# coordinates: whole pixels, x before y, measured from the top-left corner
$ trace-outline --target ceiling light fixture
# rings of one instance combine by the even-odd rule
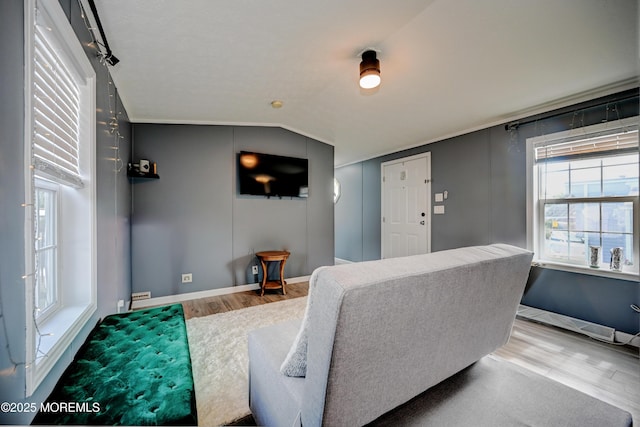
[[[362,53],[362,61],[360,64],[360,79],[359,83],[361,88],[366,89],[372,89],[378,87],[381,81],[380,74],[380,61],[376,57],[376,52],[373,50],[368,50]]]

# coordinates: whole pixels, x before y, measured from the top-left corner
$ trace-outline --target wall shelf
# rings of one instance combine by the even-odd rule
[[[158,174],[149,173],[145,173],[134,171],[127,171],[127,175],[129,178],[150,179],[158,179],[160,178]]]
[[[127,175],[131,182],[140,181],[158,179],[160,178],[157,173],[149,172],[142,172],[136,168],[137,165],[133,165],[130,163],[128,164]],[[153,169],[155,172],[155,162]]]

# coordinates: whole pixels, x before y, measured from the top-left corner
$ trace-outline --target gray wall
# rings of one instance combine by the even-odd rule
[[[124,169],[115,173],[114,162],[113,138],[100,123],[97,130],[97,155],[98,309],[92,319],[69,348],[31,398],[25,400],[25,327],[26,323],[24,282],[21,278],[24,273],[24,210],[20,205],[24,200],[24,77],[23,73],[24,55],[24,4],[22,0],[2,0],[0,7],[0,74],[1,78],[0,93],[0,175],[0,324],[0,401],[15,402],[40,402],[45,399],[99,318],[115,312],[117,299],[128,299],[130,292],[130,269],[129,228],[130,192]],[[97,74],[97,95],[98,109],[104,111],[97,116],[97,122],[105,122],[109,109],[109,87],[105,68],[98,63],[94,52],[87,52]],[[60,1],[81,41],[87,42],[87,31],[79,15],[78,2],[73,0]],[[126,163],[130,149],[130,132],[124,111],[116,94],[121,132],[126,137],[119,142]],[[11,414],[2,413],[0,419],[2,424],[29,424],[33,413]]]
[[[310,274],[317,266],[333,264],[334,249],[333,232],[333,147],[280,128],[258,127],[134,124],[133,159],[149,159],[158,165],[159,180],[137,180],[133,186],[132,243],[133,292],[150,291],[154,297],[221,288],[257,282],[258,278],[251,274],[251,265],[256,261],[253,252],[286,249],[292,252],[285,269],[286,278]],[[236,190],[236,153],[243,150],[309,159],[309,195],[308,199],[286,198],[281,199],[239,195]],[[193,273],[193,283],[181,284],[181,273]]]
[[[504,142],[499,137],[500,128],[492,128],[339,168],[335,172],[336,178],[341,182],[343,196],[336,206],[336,256],[342,259],[358,261],[379,259],[381,254],[380,220],[381,212],[380,163],[429,151],[431,155],[432,194],[448,191],[448,199],[444,202],[446,215],[432,215],[431,243],[433,251],[498,241],[521,246],[526,246],[526,235],[521,235],[520,230],[525,229],[526,203],[520,190],[525,188],[524,161],[524,148],[513,144],[504,149]],[[471,211],[468,206],[475,206]],[[509,215],[501,214],[509,211]]]
[[[432,215],[432,251],[500,242],[526,247],[526,138],[568,129],[577,121],[586,126],[620,114],[620,118],[638,115],[637,89],[628,93],[614,95],[532,118],[533,122],[521,126],[517,131],[506,131],[504,125],[494,127],[336,169],[335,176],[341,181],[342,196],[335,208],[336,257],[353,261],[379,259],[381,254],[380,223],[380,166],[383,162],[425,152],[431,152],[432,178],[432,194],[448,190],[449,196],[444,203],[446,211],[445,215]],[[537,273],[535,268],[523,299],[525,304],[609,326],[628,333],[637,333],[640,326],[638,316],[628,305],[640,303],[640,285],[635,281],[620,280],[547,270]],[[614,102],[631,94],[637,97],[624,101]]]

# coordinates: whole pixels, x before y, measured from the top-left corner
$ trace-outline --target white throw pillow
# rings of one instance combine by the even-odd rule
[[[308,341],[307,330],[308,304],[310,300],[307,300],[307,308],[299,331],[285,359],[280,368],[281,373],[287,376],[294,377],[302,377],[306,376],[307,346]]]
[[[315,287],[317,275],[322,266],[314,271],[309,281],[309,286],[307,304],[300,329],[285,359],[280,368],[281,373],[287,376],[294,377],[306,377],[307,362],[308,326],[310,309],[313,299],[313,291]]]

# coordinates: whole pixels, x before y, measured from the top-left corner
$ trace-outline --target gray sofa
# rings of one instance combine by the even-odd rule
[[[413,423],[423,425],[462,425],[480,415],[477,403],[493,397],[485,386],[493,381],[498,393],[506,385],[495,379],[504,377],[502,370],[507,362],[483,361],[475,363],[508,341],[517,308],[527,280],[532,254],[528,251],[508,245],[498,244],[488,246],[463,248],[416,256],[319,268],[311,276],[305,319],[274,325],[249,334],[249,405],[257,425],[281,426],[302,425],[356,426],[373,422],[381,424]],[[486,414],[494,425],[511,425],[514,420],[508,408],[500,419],[494,406],[510,406],[493,403]],[[523,393],[530,389],[541,390],[545,399],[545,385],[565,387],[537,375],[529,388],[525,380]],[[530,420],[526,415],[518,422],[542,425],[539,421],[553,422],[557,419]],[[463,383],[452,391],[445,386],[456,381]],[[620,410],[620,425],[624,425],[626,412]],[[509,396],[518,403],[524,397]],[[554,405],[554,397],[543,403]],[[457,405],[455,399],[469,398]],[[601,403],[581,393],[577,395]],[[511,380],[519,384],[521,376]]]

